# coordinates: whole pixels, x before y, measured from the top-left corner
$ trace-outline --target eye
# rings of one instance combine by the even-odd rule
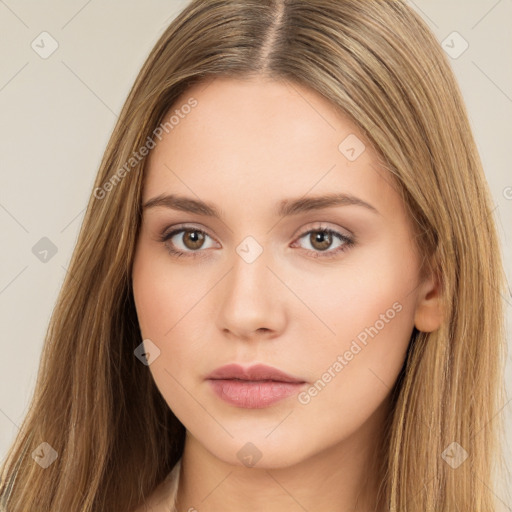
[[[355,243],[354,239],[348,236],[329,228],[316,228],[308,231],[299,237],[300,240],[306,237],[306,242],[310,244],[313,250],[307,249],[315,258],[330,258],[335,256],[353,246]],[[333,244],[334,238],[338,239],[340,243],[334,249],[328,250]]]
[[[212,238],[203,230],[191,226],[187,227],[180,227],[161,235],[160,240],[165,246],[169,253],[177,257],[185,256],[198,257],[204,255],[202,249],[206,249],[205,244],[206,238]],[[305,249],[315,258],[331,258],[355,245],[354,239],[335,230],[328,228],[319,227],[308,231],[301,235],[298,240],[305,238],[313,249]],[[329,250],[336,238],[340,243],[333,249]],[[295,241],[292,247],[297,246]]]
[[[185,228],[173,229],[172,231],[163,235],[160,240],[163,243],[170,253],[178,257],[189,254],[194,257],[198,255],[199,249],[204,249],[204,242],[206,237],[211,238],[205,231],[191,227]],[[176,238],[175,242],[172,238]]]

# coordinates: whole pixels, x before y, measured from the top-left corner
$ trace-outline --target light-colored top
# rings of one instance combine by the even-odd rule
[[[163,503],[168,507],[165,509],[170,511],[168,512],[177,512],[176,503],[179,481],[181,465],[181,457],[172,470],[167,476],[164,481],[165,492],[164,493]]]
[[[135,511],[137,512],[177,512],[176,504],[181,466],[181,457],[173,468],[144,504]]]

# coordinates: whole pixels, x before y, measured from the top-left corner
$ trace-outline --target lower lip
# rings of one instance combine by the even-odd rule
[[[208,379],[215,393],[223,400],[232,405],[244,408],[263,408],[271,405],[283,399],[296,394],[305,383],[295,383],[272,381],[248,381],[232,379]]]

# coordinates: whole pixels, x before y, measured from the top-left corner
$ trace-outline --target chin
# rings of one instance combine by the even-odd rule
[[[308,450],[304,442],[304,433],[297,440],[284,429],[278,436],[274,431],[269,437],[267,428],[264,432],[247,429],[241,429],[241,433],[235,433],[230,430],[234,437],[230,437],[226,434],[220,439],[208,436],[204,443],[199,437],[199,440],[210,453],[227,464],[243,467],[266,469],[276,469],[290,467],[303,461],[308,455]]]

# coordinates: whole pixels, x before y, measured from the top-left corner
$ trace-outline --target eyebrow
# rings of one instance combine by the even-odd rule
[[[276,215],[282,217],[291,216],[310,211],[313,211],[335,206],[344,206],[353,205],[363,207],[377,214],[380,214],[375,207],[359,198],[349,194],[337,193],[311,197],[306,197],[295,199],[285,199],[278,203],[275,210]],[[143,210],[145,211],[152,208],[161,207],[222,219],[223,213],[212,203],[174,194],[158,195],[143,204]]]

